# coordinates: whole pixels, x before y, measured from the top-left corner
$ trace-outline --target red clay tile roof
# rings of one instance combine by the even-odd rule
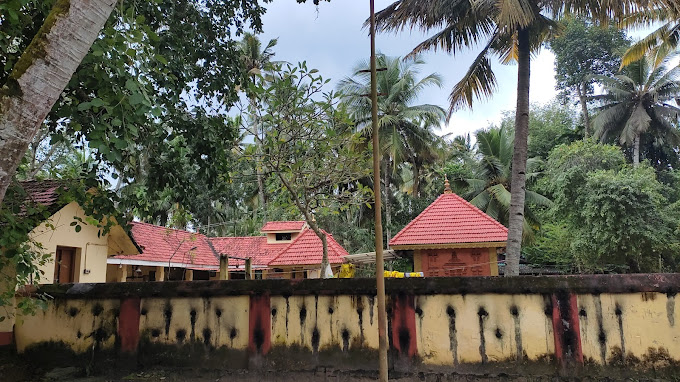
[[[201,234],[158,226],[151,224],[139,222],[130,222],[132,235],[143,251],[140,255],[128,256],[115,256],[116,259],[126,259],[130,260],[191,265],[199,268],[204,267],[219,268],[219,260],[211,248],[207,238]]]
[[[300,234],[294,241],[269,263],[270,266],[293,265],[320,265],[323,253],[322,242],[312,229],[307,229]],[[328,256],[330,264],[335,264],[342,263],[348,252],[335,240],[331,234],[326,233],[328,246]]]
[[[60,203],[59,198],[60,194],[59,189],[66,187],[66,183],[61,180],[43,180],[41,181],[26,181],[20,182],[21,187],[22,187],[31,201],[49,208],[50,207],[55,207],[60,208],[67,203]],[[59,203],[59,206],[55,205]]]
[[[303,229],[306,223],[305,221],[269,221],[262,227],[261,232],[279,232],[300,231]]]
[[[266,266],[272,258],[278,254],[290,244],[290,242],[280,243],[267,243],[267,238],[264,236],[257,236],[253,237],[223,237],[209,238],[215,250],[220,254],[225,254],[238,257],[247,258],[252,258],[253,266],[257,265]],[[229,266],[236,265],[241,266],[245,261],[237,259],[229,259]]]
[[[456,194],[449,194],[443,194],[390,240],[390,246],[407,245],[448,244],[486,242],[507,242],[507,228]]]

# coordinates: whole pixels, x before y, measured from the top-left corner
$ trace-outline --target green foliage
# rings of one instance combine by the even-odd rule
[[[579,98],[580,93],[587,97],[593,93],[594,75],[610,76],[617,73],[621,62],[621,56],[630,43],[625,32],[613,25],[605,26],[594,25],[592,21],[581,18],[568,17],[560,22],[560,30],[555,38],[549,41],[550,48],[555,54],[555,75],[557,82],[557,89],[562,90],[564,96]]]
[[[574,202],[581,192],[590,172],[600,170],[618,170],[625,164],[625,160],[621,152],[617,147],[609,145],[601,145],[591,140],[584,140],[565,145],[561,145],[555,148],[549,156],[546,169],[548,183],[546,188],[550,191],[558,211],[566,211],[572,208],[577,208]]]
[[[335,93],[325,91],[324,86],[330,81],[323,78],[315,68],[310,70],[304,62],[294,66],[290,65],[278,66],[261,81],[251,82],[249,91],[256,96],[262,106],[257,112],[257,118],[263,126],[264,135],[260,136],[256,131],[248,130],[262,146],[262,159],[280,186],[276,193],[285,195],[324,243],[325,237],[318,226],[313,215],[338,214],[354,205],[360,205],[367,202],[372,191],[356,180],[368,176],[369,152],[356,149],[363,146],[364,138],[356,132],[347,112],[344,107],[338,107],[339,100]],[[324,262],[327,258],[327,250],[324,244]],[[252,129],[249,124],[245,129]]]
[[[572,270],[580,272],[630,272],[671,270],[677,267],[678,234],[677,230],[679,221],[668,207],[669,203],[664,194],[667,188],[657,181],[655,171],[650,166],[629,167],[619,149],[613,146],[601,145],[588,139],[557,147],[550,153],[547,169],[547,183],[552,192],[555,203],[550,213],[555,224],[547,227],[538,237],[533,247],[527,249],[527,257],[536,262],[566,266],[571,262],[573,266]]]
[[[607,265],[613,264],[621,270],[636,272],[665,271],[664,263],[676,264],[680,241],[677,233],[678,219],[667,213],[667,201],[661,194],[661,185],[656,181],[653,169],[645,165],[638,168],[625,168],[619,171],[596,171],[589,175],[583,191],[575,203],[581,207],[571,215],[571,227],[576,235],[572,245],[578,261],[586,269],[599,271],[604,270]]]

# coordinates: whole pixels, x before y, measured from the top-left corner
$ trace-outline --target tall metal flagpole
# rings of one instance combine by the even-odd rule
[[[375,19],[374,0],[370,0],[370,31],[371,53],[370,61],[371,79],[372,121],[373,176],[374,185],[375,209],[375,237],[376,271],[378,310],[379,352],[379,381],[384,382],[388,382],[388,360],[387,356],[388,348],[387,326],[384,271],[383,244],[383,237],[381,207],[380,165],[379,132],[377,110],[377,76],[375,46],[375,36],[376,30]]]

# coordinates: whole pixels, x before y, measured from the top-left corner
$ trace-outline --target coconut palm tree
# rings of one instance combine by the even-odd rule
[[[649,27],[656,23],[662,22],[663,24],[629,48],[622,58],[622,67],[638,61],[650,53],[660,53],[656,56],[662,57],[676,50],[680,45],[680,5],[665,4],[652,9],[643,9],[633,13],[626,17],[621,24],[622,27]]]
[[[604,86],[604,94],[593,98],[602,105],[596,109],[598,113],[593,121],[596,137],[606,140],[616,136],[620,144],[632,147],[633,152],[632,157],[635,166],[639,165],[641,140],[646,135],[651,139],[661,140],[674,145],[680,142],[677,124],[680,112],[675,98],[680,97],[679,66],[668,70],[667,65],[674,55],[659,58],[655,53],[645,56],[640,60],[625,67],[622,74],[612,77],[595,77]]]
[[[552,35],[556,24],[548,15],[556,17],[566,13],[573,13],[601,19],[617,18],[639,4],[633,0],[603,1],[591,0],[545,0],[541,1],[519,0],[436,0],[425,2],[421,0],[399,0],[376,14],[377,27],[386,31],[398,31],[408,26],[428,31],[436,29],[436,33],[415,47],[411,54],[416,54],[425,50],[440,48],[454,54],[463,48],[482,46],[482,49],[464,76],[454,87],[450,95],[449,115],[462,107],[471,107],[474,99],[487,98],[496,90],[497,82],[491,66],[490,56],[497,55],[503,63],[518,62],[517,103],[515,121],[515,139],[512,165],[510,214],[507,253],[508,264],[506,276],[519,275],[519,261],[524,221],[524,212],[529,112],[529,91],[531,54],[539,49]],[[644,6],[649,7],[668,0],[647,1]]]
[[[465,190],[462,196],[474,205],[504,225],[508,226],[511,194],[511,167],[513,151],[513,132],[504,127],[476,131],[476,152],[474,157],[467,160],[473,171],[473,177],[465,179],[453,179],[457,186]],[[533,233],[540,223],[530,207],[535,206],[548,206],[552,204],[549,199],[533,191],[526,190],[526,203],[524,212],[523,239],[525,243],[533,238]],[[528,158],[527,163],[527,179],[535,178],[539,174],[537,170],[541,163],[540,158]]]
[[[419,66],[425,62],[416,56],[402,61],[399,57],[390,57],[380,54],[376,60],[378,67],[386,69],[378,72],[377,80],[378,94],[378,123],[380,134],[381,148],[384,160],[383,180],[386,194],[384,199],[387,237],[390,238],[392,185],[401,163],[411,163],[414,183],[411,187],[415,196],[419,193],[419,182],[423,165],[437,156],[435,147],[439,138],[433,133],[445,120],[445,110],[439,106],[427,104],[413,105],[418,96],[430,86],[441,87],[442,79],[437,73],[429,74],[418,81]],[[365,96],[370,93],[370,82],[369,61],[358,63],[354,70],[354,75],[342,80],[338,87],[343,96],[344,101],[359,130],[367,136],[372,136],[371,115],[371,99]]]
[[[250,102],[251,116],[252,131],[256,134],[260,134],[257,118],[257,98],[248,88],[249,84],[254,83],[263,70],[269,65],[273,63],[272,59],[275,54],[272,50],[277,43],[277,39],[273,39],[268,42],[266,46],[262,50],[262,45],[258,37],[251,33],[245,33],[238,46],[242,68],[245,74],[245,90]],[[257,147],[256,158],[256,171],[258,187],[258,194],[260,206],[264,209],[266,202],[264,181],[264,177],[262,169],[262,162],[260,157],[261,151],[260,146],[256,138],[255,143]]]

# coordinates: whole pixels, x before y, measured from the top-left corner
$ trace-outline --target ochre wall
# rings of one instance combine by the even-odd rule
[[[680,275],[618,275],[502,278],[487,277],[387,279],[390,366],[404,370],[442,370],[459,372],[505,372],[553,374],[627,376],[680,371],[680,331],[676,312],[680,311],[674,295],[680,287]],[[42,344],[56,344],[81,355],[94,351],[128,352],[160,362],[175,362],[179,354],[186,363],[193,354],[202,365],[294,370],[306,370],[324,365],[345,369],[375,368],[378,344],[378,318],[374,281],[369,279],[328,279],[324,280],[195,281],[191,282],[138,283],[44,286],[43,291],[56,297],[47,310],[18,321],[15,331],[17,350],[28,355]]]
[[[494,276],[498,275],[496,248],[449,248],[445,249],[425,249],[415,250],[414,255],[414,272],[424,272],[426,277],[474,276]]]
[[[76,202],[71,202],[56,213],[46,222],[32,230],[30,234],[31,239],[41,243],[45,252],[51,254],[53,259],[56,252],[57,246],[76,247],[76,264],[74,272],[75,281],[83,283],[97,283],[106,281],[106,273],[107,267],[106,260],[109,250],[108,235],[98,235],[99,230],[95,225],[79,223],[82,227],[80,232],[76,232],[71,223],[75,221],[74,216],[79,217],[85,221],[86,217],[84,212]],[[54,283],[54,275],[55,265],[53,260],[41,267],[44,274],[39,283],[46,284]],[[54,229],[47,227],[47,223],[52,224]],[[89,270],[89,274],[84,273],[85,268]]]

